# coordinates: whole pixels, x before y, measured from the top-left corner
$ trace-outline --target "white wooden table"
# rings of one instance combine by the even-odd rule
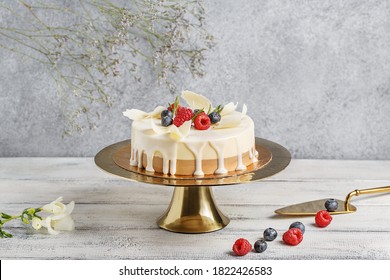
[[[76,224],[76,230],[51,236],[43,229],[36,231],[16,220],[5,225],[4,229],[14,234],[12,239],[1,239],[0,259],[187,259],[236,259],[231,250],[232,245],[236,239],[243,237],[253,242],[262,237],[263,230],[272,226],[280,234],[275,241],[268,243],[268,248],[262,255],[253,252],[239,259],[390,259],[390,193],[355,197],[351,201],[358,209],[356,213],[335,216],[331,224],[325,228],[315,226],[313,217],[292,218],[274,215],[274,210],[290,204],[330,197],[344,199],[346,194],[355,189],[367,188],[390,185],[390,161],[293,160],[285,170],[271,177],[258,182],[239,185],[213,187],[214,193],[220,209],[232,219],[227,227],[219,231],[203,234],[177,234],[160,229],[156,224],[156,219],[163,213],[171,199],[172,187],[132,182],[106,173],[95,166],[93,158],[0,158],[0,211],[11,214],[19,214],[24,208],[41,206],[62,195],[65,202],[75,200],[76,206],[72,215]],[[280,239],[291,223],[298,220],[307,226],[302,243],[294,247],[285,245]]]

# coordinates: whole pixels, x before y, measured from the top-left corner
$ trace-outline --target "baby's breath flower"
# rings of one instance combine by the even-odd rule
[[[193,77],[199,77],[203,75],[204,52],[212,47],[213,38],[206,30],[204,25],[205,13],[202,0],[184,1],[140,0],[124,1],[92,0],[82,1],[78,4],[69,5],[62,1],[53,1],[27,0],[23,1],[10,1],[0,5],[0,9],[4,9],[13,16],[12,21],[5,18],[3,22],[13,22],[16,26],[0,26],[0,48],[19,53],[31,58],[47,67],[57,85],[58,91],[63,102],[63,113],[67,120],[68,134],[96,126],[96,110],[78,111],[85,106],[91,107],[95,103],[102,103],[111,107],[110,93],[117,90],[115,80],[127,73],[137,84],[142,82],[138,69],[140,65],[149,64],[153,67],[153,72],[161,85],[166,85],[171,92],[175,90],[175,78],[178,72],[190,72]],[[53,16],[58,17],[65,16],[68,23],[61,26],[59,22],[50,23]]]

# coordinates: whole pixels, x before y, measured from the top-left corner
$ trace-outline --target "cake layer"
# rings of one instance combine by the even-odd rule
[[[247,165],[257,161],[257,154],[255,147],[254,125],[251,117],[244,115],[241,120],[240,123],[233,127],[218,129],[211,127],[207,130],[201,130],[191,129],[187,136],[177,141],[173,140],[169,134],[157,134],[152,127],[160,125],[158,119],[148,118],[133,121],[131,134],[132,144],[130,163],[133,166],[143,167],[150,172],[161,172],[165,174],[171,174],[184,175],[225,174],[229,171],[236,170],[245,170]],[[157,161],[162,161],[158,166],[153,163]]]
[[[195,160],[177,160],[176,167],[176,175],[193,175],[194,171],[196,167],[196,163]],[[207,160],[202,160],[202,170],[205,175],[214,174],[218,167],[218,159],[209,159]],[[237,157],[230,157],[224,159],[224,167],[226,168],[227,172],[236,171],[237,163]],[[155,156],[153,159],[153,167],[154,171],[159,173],[163,173],[163,159],[159,156]],[[249,153],[242,154],[242,161],[245,166],[249,165],[253,163],[252,159],[249,158]],[[146,155],[143,155],[143,166],[147,166],[147,159]],[[168,174],[171,172],[168,170]]]

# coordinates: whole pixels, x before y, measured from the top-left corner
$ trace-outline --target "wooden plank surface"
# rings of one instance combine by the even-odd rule
[[[3,228],[14,234],[14,238],[1,240],[0,259],[236,259],[230,249],[237,238],[243,237],[253,242],[260,238],[267,227],[274,227],[280,233],[276,240],[268,243],[268,250],[262,254],[250,253],[244,259],[390,259],[390,194],[382,194],[353,197],[352,202],[358,209],[356,213],[336,216],[328,228],[318,228],[314,223],[314,217],[283,217],[274,215],[274,210],[290,204],[330,197],[343,199],[351,190],[390,185],[390,161],[293,160],[287,169],[274,176],[258,182],[239,185],[213,187],[215,198],[223,212],[232,219],[230,224],[222,230],[205,234],[177,234],[160,229],[156,224],[156,220],[168,206],[174,187],[144,184],[130,181],[105,173],[96,167],[92,158],[0,158],[0,211],[16,215],[25,208],[42,206],[60,196],[64,196],[64,202],[75,201],[77,205],[72,215],[76,224],[76,231],[63,233],[56,236],[50,235],[43,229],[36,231],[18,221],[7,223]],[[295,247],[285,245],[281,240],[281,236],[291,223],[298,220],[307,225],[303,242]]]

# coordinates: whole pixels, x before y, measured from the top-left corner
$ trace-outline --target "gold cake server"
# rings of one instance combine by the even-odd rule
[[[282,208],[275,210],[276,214],[284,215],[299,216],[309,216],[316,215],[317,212],[325,209],[325,203],[329,198],[323,199],[301,203],[292,205]],[[349,193],[346,197],[345,201],[335,199],[338,203],[338,208],[334,211],[328,213],[332,214],[343,214],[356,212],[357,208],[353,205],[350,204],[351,197],[366,194],[372,194],[390,192],[390,186],[385,186],[383,187],[371,188],[367,189],[355,190]]]

